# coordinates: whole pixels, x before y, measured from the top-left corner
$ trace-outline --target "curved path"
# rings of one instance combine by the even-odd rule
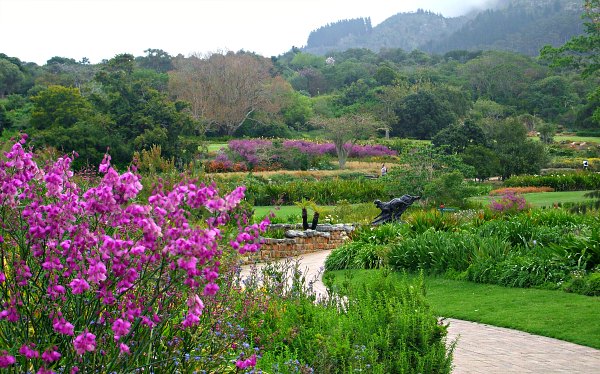
[[[555,339],[538,336],[515,330],[460,320],[448,319],[449,325],[449,341],[458,340],[454,355],[454,374],[474,374],[537,373],[552,374],[557,373],[600,374],[600,350],[574,344]],[[322,251],[316,253],[300,256],[300,269],[305,271],[306,279],[313,279],[319,277],[326,257],[331,251]],[[320,279],[314,283],[314,288],[317,293],[325,294],[325,288]]]

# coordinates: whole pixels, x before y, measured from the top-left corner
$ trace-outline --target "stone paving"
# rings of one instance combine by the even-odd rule
[[[454,374],[491,374],[520,373],[527,374],[538,373],[549,374],[560,373],[583,374],[600,374],[600,350],[574,344],[555,339],[538,336],[515,330],[471,322],[453,319],[448,319],[444,322],[449,323],[449,342],[458,339],[454,354]],[[307,280],[319,276],[326,258],[330,251],[317,252],[300,256],[300,270],[306,270]],[[320,280],[315,283],[314,288],[317,293],[325,294],[325,288]]]

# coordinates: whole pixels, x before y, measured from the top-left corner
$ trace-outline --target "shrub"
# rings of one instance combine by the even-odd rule
[[[325,270],[368,269],[383,267],[387,262],[389,249],[389,245],[402,239],[403,235],[407,232],[405,225],[394,223],[383,224],[385,225],[359,227],[352,235],[353,241],[345,244],[335,249],[330,253],[325,262]]]
[[[462,272],[468,268],[472,258],[482,251],[498,251],[493,245],[502,247],[501,251],[505,250],[507,244],[465,232],[447,232],[430,229],[412,238],[407,238],[393,245],[389,254],[389,264],[391,268],[398,270],[416,271],[421,270],[434,274],[443,274],[450,270],[458,272]]]
[[[525,198],[510,191],[508,191],[501,196],[503,197],[499,200],[496,200],[490,203],[489,208],[493,211],[500,213],[507,214],[513,214],[524,210],[529,208]]]
[[[369,281],[357,286],[343,288],[340,295],[323,300],[316,306],[311,297],[291,297],[286,300],[280,300],[274,310],[286,310],[265,321],[263,333],[272,334],[274,345],[268,352],[281,352],[284,362],[292,361],[293,366],[304,368],[305,372],[311,372],[305,365],[309,366],[317,373],[344,373],[363,372],[386,373],[418,372],[429,373],[450,373],[453,345],[446,346],[447,327],[440,324],[424,300],[422,278],[414,282],[393,280],[378,271]],[[278,364],[279,372],[295,372],[282,367],[281,361],[269,353],[268,360],[259,359],[257,368],[275,371],[273,363]],[[345,301],[340,302],[342,294]]]
[[[550,187],[557,191],[568,191],[589,190],[600,189],[600,174],[585,172],[579,172],[575,173],[572,173],[556,175],[528,176],[514,176],[503,182],[506,187],[525,187],[529,186],[544,187]]]
[[[214,188],[182,180],[169,192],[158,186],[145,204],[135,200],[142,187],[139,176],[130,171],[120,174],[110,166],[110,157],[106,155],[99,169],[103,176],[98,185],[83,191],[74,183],[70,157],[64,156],[40,170],[33,160],[33,155],[23,149],[25,137],[5,154],[6,160],[0,161],[0,247],[2,258],[0,276],[0,293],[3,303],[0,313],[0,332],[2,336],[2,367],[10,367],[16,371],[107,372],[132,370],[143,367],[148,370],[189,371],[198,366],[186,354],[200,354],[199,344],[203,345],[210,341],[223,356],[203,365],[210,370],[222,371],[244,350],[231,348],[232,338],[216,340],[207,327],[213,323],[205,309],[211,310],[218,296],[220,261],[226,247],[243,252],[256,250],[259,245],[257,241],[267,222],[250,226],[242,225],[229,229],[225,226],[245,193],[242,186],[221,199]]]
[[[428,210],[416,210],[407,215],[406,220],[411,230],[415,234],[421,234],[430,229],[438,231],[450,231],[456,228],[461,224],[460,215],[452,213],[442,213],[436,209],[432,209]]]
[[[490,260],[476,261],[469,268],[467,272],[467,279],[475,282],[490,283],[513,287],[520,287],[524,288],[545,286],[555,288],[567,279],[572,268],[566,264],[559,262],[553,261],[549,258],[538,253],[524,253],[513,252],[501,260]]]

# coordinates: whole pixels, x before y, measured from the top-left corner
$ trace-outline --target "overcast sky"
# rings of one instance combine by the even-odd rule
[[[53,56],[69,57],[78,60],[86,56],[93,64],[105,59],[109,59],[120,53],[130,53],[136,56],[142,56],[147,48],[161,49],[172,55],[210,52],[243,49],[267,56],[283,54],[293,46],[301,47],[305,45],[310,32],[326,24],[340,20],[360,17],[371,17],[373,27],[396,13],[415,11],[420,8],[442,14],[447,17],[458,16],[487,0],[425,0],[417,1],[395,0],[0,0],[0,53],[42,65]]]

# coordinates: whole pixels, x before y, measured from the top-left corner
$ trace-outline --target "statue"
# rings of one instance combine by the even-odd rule
[[[374,203],[380,210],[381,208],[381,213],[376,217],[372,223],[372,225],[376,225],[384,223],[398,220],[404,211],[415,201],[420,199],[420,196],[412,196],[407,194],[399,198],[395,198],[387,202],[382,202],[379,200],[375,200]]]

